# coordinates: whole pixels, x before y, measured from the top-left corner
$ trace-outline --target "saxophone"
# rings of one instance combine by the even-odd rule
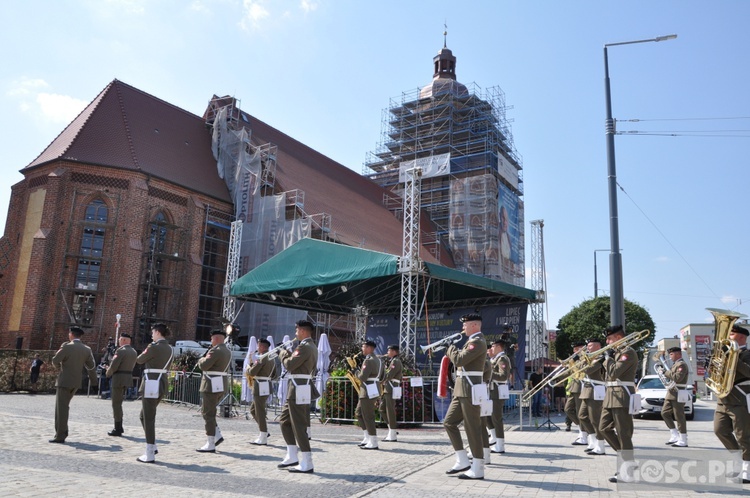
[[[708,376],[705,381],[706,386],[720,398],[728,396],[733,388],[737,362],[739,358],[739,349],[737,343],[728,338],[733,325],[737,319],[746,317],[746,315],[729,310],[705,308],[713,314],[715,321],[715,332],[712,351],[708,367]]]
[[[363,354],[361,352],[357,354],[350,357],[345,358],[349,366],[346,373],[347,378],[349,379],[355,389],[359,392],[362,382],[353,372],[359,368],[357,359]]]

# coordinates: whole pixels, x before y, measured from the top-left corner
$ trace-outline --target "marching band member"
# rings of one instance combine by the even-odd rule
[[[734,324],[728,336],[729,340],[736,342],[740,350],[737,363],[733,389],[729,395],[718,400],[714,418],[714,432],[725,448],[731,451],[736,450],[742,450],[742,469],[740,477],[743,483],[750,483],[750,416],[747,395],[750,391],[750,352],[747,347],[748,336],[750,332],[744,327]]]
[[[622,451],[623,465],[619,472],[609,479],[613,483],[618,482],[618,478],[623,482],[628,481],[632,477],[630,473],[635,466],[632,441],[633,431],[633,419],[629,411],[631,396],[635,391],[635,385],[634,381],[638,363],[638,356],[631,346],[627,346],[617,351],[611,350],[602,356],[603,364],[606,373],[605,378],[606,392],[600,422],[600,431],[611,447],[618,452]],[[607,345],[612,344],[626,336],[622,325],[609,326],[605,331]]]
[[[291,472],[314,473],[310,443],[307,431],[311,400],[311,390],[314,379],[312,375],[316,367],[318,354],[317,348],[311,338],[314,328],[313,324],[306,320],[301,320],[296,323],[295,333],[299,343],[292,353],[283,348],[279,354],[282,364],[289,374],[287,398],[279,420],[281,431],[287,446],[287,452],[285,458],[277,467],[286,468]]]
[[[483,370],[487,348],[485,339],[481,331],[482,319],[479,314],[471,313],[460,318],[463,323],[462,332],[469,338],[461,350],[452,344],[445,353],[458,370],[453,397],[446,413],[443,424],[456,454],[456,463],[446,473],[450,475],[468,471],[458,477],[462,479],[484,479],[484,459],[474,458],[470,464],[465,450],[458,425],[463,421],[472,454],[476,456],[483,455],[483,444],[480,405],[472,403],[472,386],[482,384]]]
[[[136,459],[143,463],[154,463],[156,451],[155,424],[156,410],[163,396],[167,394],[168,388],[167,370],[172,360],[173,352],[172,348],[167,341],[170,331],[164,323],[155,323],[151,328],[153,342],[137,357],[136,364],[144,364],[143,377],[139,391],[142,397],[142,409],[140,413],[140,419],[144,430],[146,441],[146,453]],[[158,382],[158,392],[154,393],[157,397],[147,397],[145,389],[147,380]]]
[[[203,417],[207,439],[206,444],[195,451],[203,453],[215,453],[215,447],[224,441],[216,422],[217,406],[228,390],[229,384],[226,371],[232,359],[231,352],[224,342],[226,335],[226,331],[222,328],[211,331],[211,347],[203,358],[198,361],[197,366],[202,372],[200,390],[201,396],[201,413]]]
[[[568,419],[579,427],[579,432],[578,437],[570,444],[575,445],[588,445],[588,434],[583,429],[578,418],[578,414],[581,404],[580,396],[581,390],[581,381],[572,377],[568,381],[568,387],[569,397],[567,398],[564,410]],[[585,346],[585,342],[579,341],[574,343],[573,348],[573,353],[576,354]]]
[[[400,389],[403,369],[402,363],[398,356],[400,351],[399,345],[394,344],[389,346],[387,352],[388,360],[385,372],[385,377],[383,381],[383,394],[380,401],[380,405],[379,409],[381,420],[387,421],[388,429],[388,435],[381,441],[392,442],[397,441],[397,419],[395,407],[395,401],[393,398],[394,387]]]
[[[266,445],[268,436],[266,405],[267,399],[270,394],[270,381],[274,378],[276,364],[274,359],[269,358],[267,354],[270,347],[270,342],[266,339],[261,338],[258,342],[258,357],[248,369],[248,374],[253,377],[253,399],[250,411],[251,415],[258,425],[259,431],[259,437],[251,444],[258,445]]]
[[[106,376],[112,379],[111,384],[111,396],[114,424],[114,429],[108,432],[108,436],[120,436],[124,433],[123,422],[123,412],[122,405],[124,396],[128,388],[132,387],[133,381],[133,371],[138,354],[131,345],[131,336],[126,333],[121,333],[118,340],[120,347],[116,350],[113,358],[106,371]]]
[[[687,447],[687,423],[684,408],[686,402],[679,402],[678,398],[680,390],[685,390],[689,374],[689,369],[686,362],[682,358],[681,349],[678,347],[671,347],[667,351],[673,364],[671,370],[665,370],[661,364],[656,365],[667,379],[675,383],[675,387],[668,389],[661,414],[662,418],[670,430],[670,439],[666,444],[676,447]]]
[[[363,356],[364,354],[365,358],[357,374],[357,378],[361,381],[358,395],[359,395],[358,403],[355,409],[355,417],[358,421],[361,428],[363,428],[365,433],[364,440],[359,445],[360,448],[367,450],[377,450],[378,446],[375,417],[375,401],[380,396],[379,386],[382,369],[382,360],[373,354],[376,347],[375,342],[368,340],[361,345]]]
[[[506,391],[511,371],[511,362],[505,351],[508,344],[503,338],[493,341],[490,351],[491,355],[492,371],[490,395],[493,404],[492,415],[487,418],[487,425],[490,431],[491,438],[494,442],[491,452],[500,454],[505,453],[504,428],[503,417],[503,408],[505,404],[505,398],[500,397],[501,386],[505,386]]]
[[[578,416],[581,427],[588,435],[588,446],[585,452],[594,455],[605,455],[604,442],[604,436],[600,429],[600,423],[603,401],[603,397],[597,399],[595,392],[605,389],[604,374],[604,368],[601,362],[595,361],[590,366],[583,370],[585,377],[582,381],[580,397],[581,405]],[[601,349],[601,339],[596,336],[587,340],[586,348],[589,354]]]

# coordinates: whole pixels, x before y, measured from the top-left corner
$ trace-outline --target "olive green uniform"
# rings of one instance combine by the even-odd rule
[[[267,399],[270,394],[270,382],[273,378],[275,371],[275,359],[270,359],[267,355],[255,361],[248,370],[249,375],[254,376],[253,389],[253,399],[250,412],[257,424],[261,433],[267,433],[267,426],[266,405]],[[260,383],[264,382],[269,384],[268,394],[260,396]]]
[[[401,386],[403,367],[402,363],[398,357],[394,356],[387,364],[385,372],[385,377],[383,381],[383,394],[381,398],[379,410],[382,421],[386,421],[389,428],[393,430],[397,429],[397,419],[395,407],[395,402],[393,398],[393,388]]]
[[[114,420],[116,424],[121,424],[123,420],[123,414],[122,405],[124,397],[127,391],[133,384],[133,378],[132,374],[136,361],[137,353],[131,345],[127,344],[120,347],[116,350],[113,358],[106,372],[106,376],[111,379],[111,396],[113,415]]]
[[[687,426],[684,408],[686,404],[677,402],[678,396],[678,390],[684,390],[689,376],[689,370],[685,361],[681,358],[675,361],[670,370],[664,372],[665,377],[676,384],[675,388],[669,389],[668,388],[661,415],[666,424],[669,429],[675,429],[675,423],[680,434],[687,434]]]
[[[292,446],[296,444],[302,452],[310,452],[310,445],[307,433],[310,407],[310,403],[296,404],[296,385],[312,385],[314,379],[312,375],[316,367],[318,355],[317,349],[311,338],[305,338],[295,349],[293,354],[283,348],[279,354],[282,364],[289,374],[287,397],[279,421],[282,434],[287,445]]]
[[[600,431],[609,445],[616,451],[633,449],[632,439],[633,433],[633,419],[629,412],[629,405],[631,396],[635,391],[634,381],[638,363],[638,358],[636,353],[630,346],[617,353],[614,358],[606,357],[604,361],[606,390],[599,427]]]
[[[55,431],[55,441],[64,441],[68,435],[68,428],[69,406],[73,397],[82,384],[82,373],[85,366],[91,383],[96,384],[97,379],[95,370],[96,366],[91,349],[78,339],[74,339],[69,342],[63,343],[52,359],[53,364],[61,369],[56,382]]]
[[[480,405],[473,405],[472,400],[472,385],[480,384],[482,380],[487,348],[486,341],[482,333],[478,332],[472,335],[460,351],[454,344],[449,347],[446,354],[455,366],[457,376],[452,399],[445,416],[443,424],[453,447],[455,451],[463,451],[463,443],[458,425],[463,421],[470,449],[473,455],[478,456],[483,455],[483,443]]]
[[[578,413],[580,410],[581,402],[580,398],[581,388],[581,381],[571,377],[568,382],[568,385],[566,390],[568,394],[564,408],[567,418],[573,423],[580,426],[580,422],[578,417]]]
[[[142,396],[142,409],[140,413],[140,419],[145,435],[147,444],[155,444],[155,420],[157,407],[163,396],[167,394],[168,390],[168,380],[166,371],[171,363],[173,350],[166,339],[161,339],[148,345],[146,349],[137,357],[136,363],[144,365],[143,380],[141,383],[139,391]],[[159,394],[158,398],[147,398],[143,396],[145,388],[145,379],[155,380],[159,378]]]
[[[750,417],[746,400],[745,393],[750,393],[750,352],[745,346],[740,349],[736,370],[734,384],[731,393],[727,396],[718,400],[714,418],[714,432],[727,450],[742,450],[742,461],[750,461]]]
[[[499,399],[499,385],[507,385],[511,371],[511,361],[504,351],[501,352],[491,360],[492,370],[491,381],[490,398],[493,404],[492,415],[487,418],[487,425],[490,429],[494,429],[497,438],[504,439],[503,409],[506,399]]]
[[[355,409],[355,418],[358,420],[360,427],[366,429],[369,436],[376,436],[375,409],[375,404],[377,397],[370,398],[367,391],[367,384],[376,385],[380,392],[380,381],[382,374],[382,360],[373,354],[369,354],[365,359],[356,377],[361,381],[359,392],[359,398],[358,403]]]
[[[596,440],[603,440],[604,436],[599,427],[601,417],[603,401],[594,399],[594,385],[604,385],[604,367],[600,362],[596,361],[591,365],[582,371],[586,376],[581,382],[581,391],[579,396],[580,402],[580,408],[578,414],[579,425],[586,434],[596,434]]]
[[[208,350],[205,356],[198,361],[197,366],[202,372],[202,376],[199,391],[201,394],[201,413],[204,420],[205,430],[207,436],[215,436],[217,425],[216,420],[217,410],[217,406],[229,389],[229,377],[226,372],[229,365],[232,360],[232,355],[225,343],[220,343]],[[221,391],[213,392],[212,379],[216,377],[222,377],[222,383],[223,387]]]

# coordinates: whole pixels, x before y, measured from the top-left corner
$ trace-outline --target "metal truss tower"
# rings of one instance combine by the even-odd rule
[[[543,235],[544,220],[534,220],[530,222],[531,226],[531,289],[536,291],[538,300],[530,304],[531,312],[531,326],[529,332],[529,359],[535,362],[532,368],[543,367],[543,358],[546,357],[544,307],[546,299],[546,286]]]
[[[240,219],[231,223],[230,239],[229,240],[227,268],[225,283],[223,291],[223,310],[222,315],[224,319],[233,324],[237,316],[236,304],[236,298],[230,296],[231,285],[237,280],[239,272],[240,258],[240,249],[243,223]]]
[[[419,274],[422,264],[419,254],[420,242],[420,227],[419,222],[421,182],[422,171],[420,167],[415,167],[405,171],[404,195],[403,202],[403,237],[402,256],[399,261],[399,271],[402,275],[401,288],[401,305],[399,342],[401,353],[407,357],[416,355],[416,324],[418,312],[418,290]]]

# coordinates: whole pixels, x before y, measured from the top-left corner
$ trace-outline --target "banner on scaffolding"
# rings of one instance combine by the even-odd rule
[[[399,164],[399,182],[403,184],[406,180],[406,172],[415,167],[421,168],[422,172],[422,178],[427,178],[448,175],[450,172],[450,153],[441,154],[422,158],[414,160],[404,161]]]

